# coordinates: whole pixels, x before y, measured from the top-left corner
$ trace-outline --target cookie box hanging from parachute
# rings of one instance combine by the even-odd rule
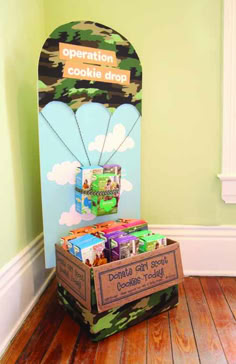
[[[42,202],[46,264],[46,268],[55,267],[55,251],[54,244],[59,241],[60,237],[67,235],[70,230],[87,225],[91,225],[107,220],[107,215],[103,216],[104,210],[114,221],[118,218],[140,218],[140,134],[142,87],[142,68],[137,54],[130,42],[123,36],[114,30],[101,24],[88,21],[76,21],[59,26],[54,30],[44,44],[40,55],[38,88],[39,96],[39,136]],[[83,205],[83,211],[79,212],[76,207],[75,192],[75,179],[78,168],[90,168],[94,166],[102,167],[106,165],[121,165],[121,176],[116,191],[118,195],[103,198],[101,202],[92,197],[84,196]],[[93,199],[95,207],[92,209]],[[101,216],[97,216],[102,209]]]

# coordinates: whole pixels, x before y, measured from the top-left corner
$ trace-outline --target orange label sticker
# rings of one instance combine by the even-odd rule
[[[116,54],[114,51],[110,51],[97,48],[95,48],[80,46],[75,45],[66,43],[59,43],[59,58],[62,60],[70,60],[68,61],[74,60],[82,62],[87,63],[112,66],[117,66],[117,63]]]
[[[126,70],[123,70],[115,68],[111,68],[99,66],[90,65],[76,62],[66,61],[64,68],[63,77],[68,78],[97,81],[119,84],[124,85],[129,85],[130,81],[130,71]]]

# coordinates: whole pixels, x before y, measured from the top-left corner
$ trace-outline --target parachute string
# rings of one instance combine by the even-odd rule
[[[52,126],[45,116],[41,111],[40,113],[48,125],[64,146],[70,153],[80,164],[81,166],[85,166],[84,165],[71,150]],[[141,116],[141,114],[140,113],[129,131],[123,140],[112,154],[104,164],[108,164],[108,163],[119,150],[121,146],[122,146],[129,136],[134,128],[138,121]],[[98,163],[99,166],[100,164],[104,150],[105,143],[107,138],[109,128],[111,120],[112,114],[109,117],[109,118],[104,139]],[[79,133],[87,159],[88,159],[89,165],[91,165],[91,164],[85,145],[79,125],[78,120],[75,114],[74,114]]]
[[[59,139],[65,147],[71,154],[80,164],[81,166],[85,166],[83,164],[77,157],[70,149],[60,136],[52,126],[45,116],[41,111],[40,113],[48,125],[54,133]]]
[[[84,150],[90,166],[91,166],[91,163],[86,149],[85,144],[83,139],[81,130],[79,125],[78,120],[76,116],[76,114],[74,114],[76,122],[80,136]]]
[[[141,114],[139,114],[139,115],[135,121],[129,132],[121,143],[120,143],[118,147],[109,158],[104,164],[104,165],[107,164],[118,151],[120,148],[124,143],[127,139],[131,133],[135,126],[141,116]]]
[[[98,165],[100,165],[101,160],[105,144],[108,132],[111,119],[112,115],[113,114],[110,114],[107,126],[106,133],[104,139],[103,144],[100,155],[98,162]]]

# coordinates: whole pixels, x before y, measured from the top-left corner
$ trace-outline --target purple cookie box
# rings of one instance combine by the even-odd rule
[[[111,249],[110,245],[111,239],[119,238],[119,237],[127,235],[125,232],[121,231],[114,231],[116,232],[107,233],[109,234],[104,234],[104,238],[106,239],[105,244],[105,248],[106,250],[105,255],[106,253],[106,257],[110,262],[111,254]]]
[[[111,253],[111,261],[115,260],[122,259],[138,254],[139,240],[137,237],[130,235],[126,235],[128,236],[116,237],[111,240],[113,240],[117,243],[117,247],[112,248]]]
[[[114,238],[121,236],[122,234],[122,232],[124,236],[126,234],[124,233],[121,231],[113,231],[115,232],[111,232],[107,234],[104,234],[104,238],[106,239],[105,243],[105,247],[108,249],[110,249],[110,241],[113,237]]]

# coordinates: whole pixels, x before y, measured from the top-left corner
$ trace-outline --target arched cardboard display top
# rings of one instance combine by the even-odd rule
[[[46,264],[47,268],[55,266],[55,257],[54,244],[63,236],[67,235],[70,230],[78,226],[91,225],[98,222],[123,217],[139,218],[140,213],[140,131],[142,88],[142,68],[138,57],[133,47],[126,38],[112,29],[103,25],[89,21],[79,21],[62,25],[54,30],[44,44],[39,58],[39,127],[40,157],[42,200]],[[103,164],[107,161],[122,165],[121,195],[118,214],[100,217],[89,214],[80,215],[75,209],[74,203],[75,175],[75,168],[80,165],[90,165]]]

